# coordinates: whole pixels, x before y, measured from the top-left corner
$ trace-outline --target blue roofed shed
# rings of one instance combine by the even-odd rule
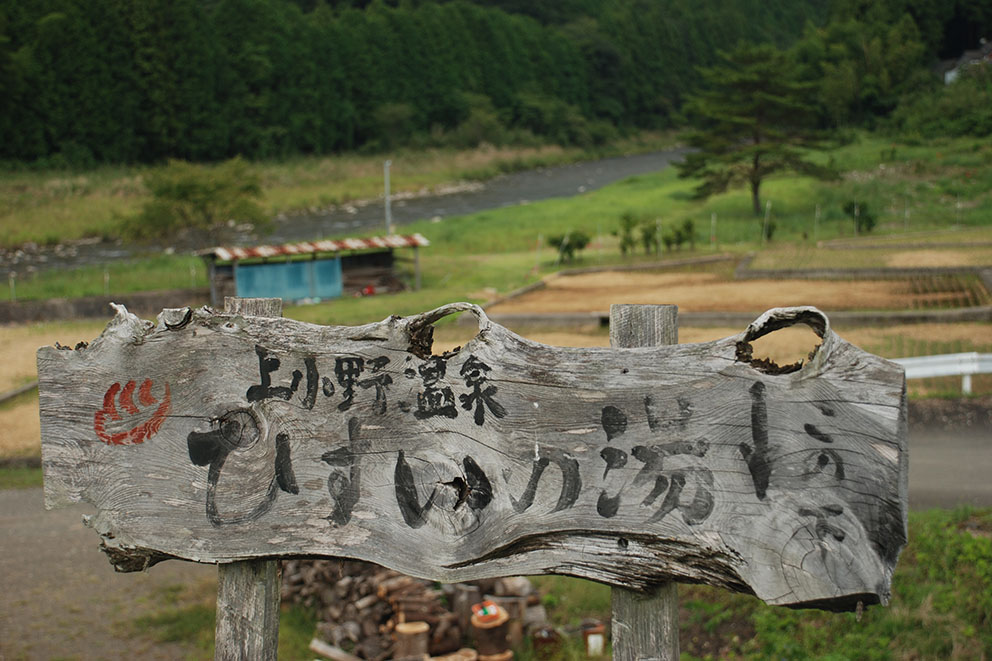
[[[345,295],[381,293],[400,290],[405,287],[396,274],[394,250],[398,248],[412,248],[414,253],[415,289],[420,287],[419,247],[429,245],[429,241],[420,234],[330,240],[250,247],[216,247],[198,253],[207,261],[212,305],[221,305],[225,296],[281,298],[288,301],[312,301],[335,298]]]

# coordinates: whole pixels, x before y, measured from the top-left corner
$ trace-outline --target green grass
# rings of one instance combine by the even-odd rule
[[[763,187],[763,200],[772,203],[770,219],[775,226],[772,243],[811,241],[817,205],[822,215],[816,231],[819,240],[853,236],[853,223],[843,211],[843,205],[852,198],[867,204],[880,218],[873,236],[960,226],[988,226],[992,220],[992,159],[984,160],[992,150],[974,141],[958,141],[948,146],[948,153],[956,158],[938,158],[940,147],[929,147],[929,155],[938,165],[920,176],[911,171],[920,147],[904,154],[905,159],[880,171],[881,151],[888,143],[867,135],[860,141],[836,150],[832,155],[837,166],[848,173],[841,182],[822,182],[800,177],[770,178]],[[692,199],[693,182],[680,179],[673,168],[659,172],[632,177],[594,192],[532,204],[503,208],[432,223],[426,220],[410,226],[410,230],[422,232],[432,240],[431,254],[497,254],[532,249],[540,233],[545,237],[580,230],[594,237],[606,235],[617,229],[619,216],[626,212],[651,223],[659,219],[663,230],[670,230],[690,218],[694,223],[697,249],[708,248],[712,214],[716,214],[717,245],[760,248],[763,219],[753,217],[748,192],[738,189],[702,202]],[[974,173],[950,205],[942,181],[956,180],[962,170]],[[898,196],[911,184],[914,188],[909,224],[904,223]]]
[[[853,613],[831,613],[815,610],[795,610],[766,606],[755,598],[701,586],[679,586],[682,660],[734,657],[757,660],[798,659],[887,661],[901,659],[977,659],[992,656],[992,510],[957,509],[910,512],[910,542],[899,561],[893,580],[893,595],[889,607],[868,607],[860,621]],[[555,623],[564,627],[573,626],[578,617],[592,617],[610,621],[608,589],[598,584],[561,577],[543,577],[538,580]]]
[[[169,643],[182,643],[193,650],[187,658],[208,660],[213,658],[215,636],[215,584],[210,580],[201,585],[192,587],[180,585],[168,586],[159,591],[154,601],[159,606],[149,614],[140,616],[131,621],[128,634],[150,638],[156,642]],[[315,655],[307,649],[315,631],[316,620],[312,612],[300,606],[283,607],[280,615],[278,649],[278,658],[289,661],[313,659]]]
[[[43,486],[43,480],[42,469],[38,467],[2,466],[0,469],[0,490],[11,489],[33,488]]]
[[[485,287],[504,293],[556,268],[548,238],[582,230],[594,239],[580,257],[580,265],[621,262],[615,235],[621,214],[629,213],[647,222],[660,223],[664,234],[688,219],[694,222],[695,253],[709,254],[711,218],[715,213],[717,249],[741,253],[764,249],[781,268],[803,264],[808,257],[820,264],[843,268],[880,263],[873,251],[815,250],[812,241],[853,237],[853,224],[841,207],[854,198],[872,209],[879,219],[870,241],[906,238],[918,240],[922,233],[965,227],[956,240],[942,233],[936,240],[989,241],[992,233],[992,147],[975,140],[942,140],[923,145],[903,145],[867,134],[826,156],[847,173],[840,182],[822,182],[800,177],[773,178],[763,186],[763,199],[772,203],[770,218],[775,227],[771,243],[761,244],[763,219],[753,217],[747,192],[738,189],[703,201],[692,200],[693,182],[679,179],[674,169],[632,177],[593,192],[430,222],[425,220],[404,227],[403,231],[424,233],[433,244],[422,251],[424,291],[376,299],[342,300],[287,313],[297,318],[324,323],[357,323],[420,311],[451,300],[483,301]],[[115,293],[205,285],[204,264],[193,257],[159,255],[109,266],[109,283],[102,267],[39,275],[16,282],[18,299]],[[328,181],[379,180],[381,163],[367,157],[342,157],[343,166],[332,159],[302,160],[261,166],[268,191],[304,189]],[[409,153],[410,162],[424,166],[411,169],[410,189],[423,188],[422,175],[446,181],[475,167],[470,157],[459,161],[461,170],[453,171],[437,153]],[[75,189],[103,191],[121,172],[100,171],[51,187],[70,201]],[[527,165],[522,155],[481,158],[479,167],[497,169]],[[288,195],[272,208],[296,208],[313,202]],[[977,263],[987,263],[988,248],[979,247],[966,251]],[[4,227],[26,225],[12,222],[19,216],[10,213],[0,218],[0,243]],[[625,260],[645,259],[639,240],[636,255]],[[18,176],[1,190],[17,189]],[[820,219],[814,230],[815,208],[820,207]],[[535,252],[540,237],[543,249],[539,259]],[[755,266],[764,266],[767,260],[762,255]]]
[[[73,269],[52,269],[17,279],[12,293],[9,277],[5,283],[6,299],[27,300],[55,298],[76,298],[89,296],[116,295],[138,292],[207,287],[206,266],[202,259],[189,255],[154,254],[133,259],[113,261],[104,266],[90,266]]]

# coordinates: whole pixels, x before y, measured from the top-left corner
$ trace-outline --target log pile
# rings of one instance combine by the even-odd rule
[[[283,566],[282,600],[314,608],[318,615],[318,636],[331,645],[360,658],[377,661],[393,658],[395,651],[396,625],[402,622],[426,622],[430,627],[428,652],[434,657],[459,650],[463,635],[455,614],[447,610],[443,604],[443,593],[431,582],[413,578],[373,564],[356,561],[318,560],[287,560]]]

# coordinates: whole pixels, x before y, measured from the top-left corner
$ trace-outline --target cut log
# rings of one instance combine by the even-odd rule
[[[481,596],[481,592],[478,586],[470,584],[455,584],[454,589],[454,594],[452,600],[452,609],[458,617],[459,626],[463,632],[467,632],[471,622],[472,610],[471,606],[482,601]]]
[[[491,618],[484,619],[475,614],[471,617],[472,635],[480,657],[503,654],[508,650],[508,632],[509,614],[497,605],[498,615]]]
[[[394,633],[396,643],[394,656],[398,659],[422,659],[429,656],[428,651],[430,625],[426,622],[405,622],[396,625]]]
[[[534,592],[533,586],[528,578],[521,576],[499,578],[496,582],[493,589],[494,594],[501,597],[505,596],[526,597]]]
[[[524,627],[524,619],[527,601],[526,597],[487,595],[487,599],[492,601],[507,612],[509,619],[507,625],[507,640],[511,648],[516,648],[520,647],[523,641]]]
[[[311,640],[309,647],[311,651],[334,661],[362,661],[362,659],[339,648],[328,644],[316,638]]]

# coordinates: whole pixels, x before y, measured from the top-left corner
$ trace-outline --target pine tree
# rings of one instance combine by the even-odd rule
[[[809,85],[798,82],[794,67],[784,53],[772,46],[741,45],[731,52],[722,54],[723,63],[700,70],[706,90],[689,97],[687,108],[694,130],[687,141],[694,149],[679,166],[679,177],[702,179],[695,193],[701,198],[726,191],[729,187],[744,184],[749,185],[755,215],[761,214],[760,186],[766,178],[778,172],[792,172],[825,178],[833,176],[832,170],[809,160],[805,150],[825,148],[829,144],[824,134],[815,128],[816,110],[804,101],[810,96]]]

